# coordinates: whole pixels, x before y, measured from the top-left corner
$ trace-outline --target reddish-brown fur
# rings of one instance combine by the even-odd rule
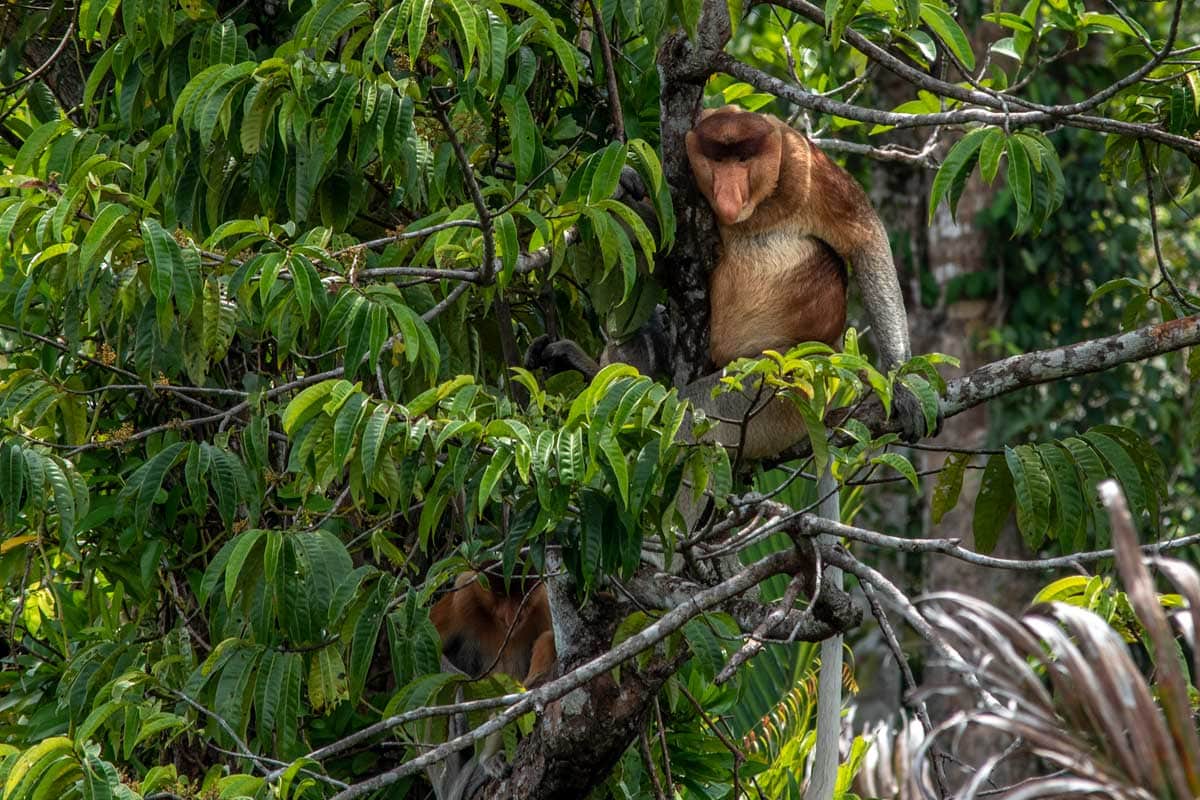
[[[860,185],[797,132],[776,118],[728,107],[704,112],[687,138],[687,152],[695,180],[717,217],[722,250],[710,279],[710,359],[719,370],[738,357],[753,357],[768,349],[783,351],[802,341],[819,341],[836,347],[844,330],[846,311],[846,262],[854,264],[866,305],[886,341],[880,344],[889,365],[907,358],[908,344],[900,295],[886,232]],[[793,403],[777,396],[756,407],[752,397],[737,395],[710,396],[719,372],[685,386],[682,395],[721,421],[705,438],[738,447],[743,458],[758,459],[775,455],[805,436],[804,422]]]
[[[549,678],[556,657],[550,612],[545,586],[540,582],[530,586],[517,579],[507,593],[493,577],[491,588],[484,588],[474,571],[458,575],[453,589],[434,604],[430,616],[441,637],[444,655],[454,665],[475,678],[496,672],[507,674],[521,681],[528,688]]]
[[[738,357],[757,355],[765,349],[784,349],[803,341],[820,341],[835,346],[844,330],[847,282],[843,257],[880,245],[881,231],[865,193],[851,177],[800,134],[775,118],[728,107],[706,111],[688,137],[689,158],[697,184],[717,213],[722,243],[722,254],[710,281],[711,330],[710,355],[717,368]]]

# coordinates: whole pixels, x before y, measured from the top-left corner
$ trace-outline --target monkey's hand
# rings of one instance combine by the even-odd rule
[[[892,414],[901,426],[900,436],[902,440],[908,443],[913,443],[927,436],[935,436],[940,433],[943,422],[943,413],[939,404],[933,430],[927,429],[927,421],[919,398],[907,387],[897,381],[892,404]]]
[[[591,381],[599,371],[600,367],[576,342],[568,339],[553,340],[549,335],[542,335],[533,341],[527,351],[525,359],[525,367],[530,370],[543,369],[548,374],[556,374],[571,370],[578,370],[587,382]]]

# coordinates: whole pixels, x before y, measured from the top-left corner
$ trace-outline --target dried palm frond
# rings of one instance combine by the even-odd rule
[[[1028,798],[1108,797],[1123,800],[1190,800],[1200,796],[1200,737],[1188,693],[1188,665],[1181,655],[1170,622],[1193,654],[1192,675],[1200,674],[1195,636],[1200,627],[1200,572],[1182,561],[1160,558],[1142,559],[1128,511],[1115,483],[1101,484],[1101,493],[1111,517],[1118,572],[1143,631],[1154,666],[1149,678],[1141,672],[1122,637],[1099,616],[1063,602],[1039,605],[1017,619],[982,601],[956,593],[936,594],[924,600],[924,612],[966,661],[951,666],[974,678],[970,683],[983,689],[954,688],[949,691],[971,694],[974,707],[941,723],[917,750],[917,763],[925,762],[939,737],[961,735],[973,726],[1007,733],[1019,744],[1051,766],[1052,773],[1027,780],[998,793],[988,785],[991,775],[1009,751],[990,757],[955,797],[970,800],[988,788],[987,796],[1021,800]],[[1185,600],[1188,610],[1169,619],[1160,602],[1146,560],[1166,577]]]
[[[913,772],[913,755],[924,738],[925,732],[919,720],[902,713],[864,728],[860,735],[871,744],[853,781],[853,790],[858,796],[891,800],[916,800],[922,796],[919,788],[920,784],[929,785],[932,780],[927,765]],[[847,745],[844,734],[843,749]]]

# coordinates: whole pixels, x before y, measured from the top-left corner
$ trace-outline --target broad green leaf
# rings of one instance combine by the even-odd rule
[[[330,393],[337,384],[336,380],[326,380],[305,389],[292,400],[285,409],[282,419],[282,425],[285,432],[291,434],[316,414],[321,412],[323,404]]]
[[[185,443],[177,442],[164,448],[134,472],[130,477],[120,496],[122,502],[127,508],[131,507],[136,521],[141,525],[145,525],[149,516],[151,506],[167,473],[185,447]]]
[[[969,70],[975,70],[975,60],[968,37],[950,13],[941,7],[930,2],[921,2],[920,11],[920,18],[947,47],[962,64]]]
[[[1005,448],[1005,458],[1013,479],[1013,486],[1017,502],[1017,522],[1027,545],[1034,552],[1040,549],[1048,532],[1051,492],[1050,479],[1035,449],[1028,445],[1021,445],[1015,448]]]
[[[1076,552],[1085,546],[1084,535],[1086,531],[1085,506],[1077,472],[1062,448],[1057,443],[1046,443],[1038,446],[1037,451],[1048,468],[1052,481],[1056,511],[1056,537],[1060,543],[1060,551],[1064,553]]]
[[[1007,136],[1001,128],[991,128],[980,149],[979,164],[981,177],[990,184],[994,181],[998,171],[1001,157],[1005,151]]]
[[[1033,200],[1032,179],[1032,171],[1026,151],[1022,144],[1011,137],[1007,143],[1008,163],[1007,180],[1018,210],[1018,218],[1015,228],[1015,234],[1027,231],[1032,221],[1031,212]]]
[[[890,467],[899,473],[911,484],[915,491],[920,491],[919,479],[914,468],[907,458],[897,453],[884,453],[871,459],[871,464],[883,464]]]
[[[625,158],[626,148],[623,142],[613,141],[598,156],[596,169],[592,174],[587,196],[588,201],[591,205],[611,198],[619,183],[621,171],[625,164]]]
[[[80,264],[85,273],[89,272],[99,266],[98,260],[116,245],[121,236],[131,230],[133,218],[128,207],[118,203],[108,203],[101,209],[89,228],[79,251]]]
[[[935,211],[942,200],[948,196],[956,183],[964,182],[973,167],[977,153],[990,131],[986,128],[978,128],[971,131],[956,143],[947,155],[934,178],[930,193],[929,223],[932,224]]]
[[[1134,462],[1118,441],[1111,437],[1095,430],[1091,430],[1083,434],[1082,438],[1098,451],[1111,468],[1111,474],[1119,480],[1130,505],[1135,521],[1139,520],[1141,512],[1148,512],[1150,508],[1140,472]]]
[[[961,490],[965,470],[970,460],[970,453],[951,453],[947,456],[939,474],[937,483],[934,488],[931,503],[932,520],[935,525],[940,523],[944,516],[957,505]]]
[[[488,500],[513,459],[513,451],[511,447],[501,445],[487,462],[478,492],[477,505],[481,515]]]
[[[979,493],[976,499],[973,527],[975,549],[982,553],[990,553],[995,547],[1002,529],[1008,519],[1014,504],[1015,498],[1012,476],[1007,465],[1005,456],[997,454],[990,456],[983,474]]]

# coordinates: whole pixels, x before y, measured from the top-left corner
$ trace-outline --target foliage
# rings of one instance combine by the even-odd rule
[[[428,609],[436,590],[463,569],[498,560],[506,577],[544,569],[548,545],[556,547],[585,600],[637,569],[646,543],[677,551],[680,485],[714,496],[718,512],[751,484],[723,449],[677,438],[687,410],[675,391],[615,364],[585,387],[570,376],[543,381],[520,367],[520,350],[542,332],[571,336],[591,347],[636,332],[664,295],[652,267],[679,232],[659,150],[659,49],[668,34],[697,28],[698,0],[599,2],[592,6],[618,49],[615,98],[606,92],[603,44],[583,7],[518,0],[301,1],[255,5],[196,0],[84,0],[4,9],[0,101],[0,611],[1,626],[0,779],[4,798],[147,796],[156,792],[221,796],[322,796],[416,754],[446,723],[397,728],[400,755],[371,750],[315,762],[305,756],[395,712],[514,689],[502,676],[473,683],[443,672]],[[833,96],[868,78],[858,39],[892,46],[931,75],[937,61],[987,67],[982,89],[1006,89],[1058,50],[1098,41],[1123,62],[1146,56],[1142,25],[1071,2],[995,7],[992,22],[1013,31],[984,57],[943,2],[827,2],[825,25],[783,8],[747,8],[729,50],[747,62]],[[760,777],[772,797],[795,796],[810,734],[807,714],[796,713],[765,756],[738,766],[712,723],[732,714],[740,738],[785,699],[804,709],[812,699],[794,688],[810,668],[806,649],[769,653],[725,687],[712,682],[743,634],[727,616],[708,613],[661,646],[693,656],[662,692],[666,720],[649,769],[669,758],[684,796],[729,796],[735,768]],[[1063,553],[1107,540],[1086,499],[1099,478],[1114,474],[1153,526],[1167,498],[1162,457],[1128,427],[1094,426],[1078,437],[1011,447],[987,463],[981,533],[1015,509],[1031,546],[1055,541]],[[887,408],[899,384],[915,395],[932,423],[947,358],[921,355],[886,376],[871,366],[852,331],[842,353],[810,345],[733,365],[724,389],[761,384],[789,396],[807,423],[816,468],[828,465],[848,487],[878,474],[920,486],[894,435],[877,436],[851,419],[826,436],[827,415],[876,395]],[[973,123],[942,161],[929,203],[954,205],[971,170],[1004,183],[1014,214],[1006,233],[1048,230],[1076,193],[1070,149],[1038,126]],[[1195,73],[1170,62],[1111,96],[1106,113],[1186,137],[1199,127]],[[1184,310],[1149,280],[1095,273],[1097,303],[1134,294],[1125,324]],[[707,98],[790,115],[794,109],[738,79],[712,77]],[[632,748],[602,792],[637,797],[650,780]],[[1196,174],[1169,146],[1150,143],[1150,163],[1181,190]],[[916,116],[960,107],[923,89],[895,112]],[[835,132],[865,138],[883,130],[837,114],[825,120]],[[1112,135],[1105,166],[1113,175],[1134,146],[1132,137]],[[629,169],[641,176],[644,203],[617,202]],[[949,469],[940,510],[959,495]],[[844,494],[849,508],[865,502],[859,485]],[[618,621],[626,635],[655,616]],[[419,778],[392,788],[421,792]]]

